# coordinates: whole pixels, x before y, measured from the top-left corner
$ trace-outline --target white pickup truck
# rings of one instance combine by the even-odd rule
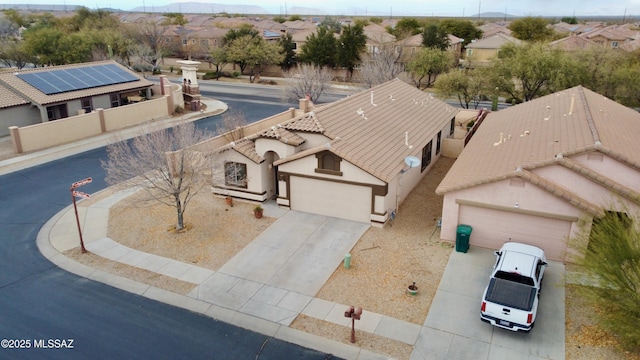
[[[481,320],[489,323],[495,326],[514,331],[529,331],[533,328],[536,317],[541,283],[547,263],[543,250],[534,246],[513,242],[506,242],[499,251],[493,252],[498,258],[491,274],[490,281],[483,295],[480,314]]]

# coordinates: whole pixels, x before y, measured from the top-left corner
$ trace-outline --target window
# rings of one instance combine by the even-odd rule
[[[110,94],[111,107],[118,107],[119,105],[119,99],[118,94]]]
[[[182,45],[187,45],[187,39],[186,38],[182,38]]]
[[[455,118],[453,118],[451,119],[450,128],[450,136],[453,136],[454,135],[455,127]]]
[[[473,54],[473,49],[467,49],[467,57],[471,57]]]
[[[317,169],[316,167],[315,172],[333,175],[342,176],[342,172],[340,170],[340,163],[342,159],[338,156],[328,151],[324,151],[315,155],[318,161]]]
[[[436,151],[436,155],[439,155],[441,150],[441,145],[442,131],[440,131],[437,135]]]
[[[192,39],[192,41],[191,41],[194,46],[196,43],[196,39]]]
[[[611,43],[611,47],[615,49],[616,48],[618,48],[618,41],[612,41]]]
[[[432,141],[430,141],[422,150],[422,162],[421,171],[423,171],[430,165],[432,154]]]
[[[92,111],[91,98],[82,98],[81,101],[81,106],[85,113],[88,113]]]
[[[231,186],[247,188],[246,164],[233,162],[225,162],[225,186]]]

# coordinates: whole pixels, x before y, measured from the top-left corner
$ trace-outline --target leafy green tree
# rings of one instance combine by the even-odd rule
[[[499,58],[494,61],[491,67],[492,86],[499,88],[502,93],[507,93],[512,97],[528,101],[540,96],[578,85],[581,79],[580,71],[574,60],[566,53],[556,49],[551,49],[543,43],[535,43],[518,46],[514,44],[505,45],[501,50]]]
[[[492,92],[489,88],[489,79],[486,75],[486,70],[482,68],[471,70],[459,70],[455,69],[445,74],[439,76],[434,86],[438,91],[438,95],[446,99],[453,97],[457,98],[461,107],[469,109],[471,103],[477,109],[483,96]]]
[[[383,19],[380,17],[370,17],[369,20],[369,22],[380,25],[381,23],[382,25]]]
[[[24,40],[24,48],[26,52],[37,58],[37,64],[42,65],[59,65],[64,64],[64,55],[58,50],[62,48],[62,39],[64,38],[64,34],[59,30],[55,28],[39,27],[35,28],[31,28],[24,32],[23,36]]]
[[[227,48],[217,47],[212,49],[206,59],[209,63],[215,66],[216,80],[219,80],[223,67],[229,62],[227,58]]]
[[[325,27],[334,33],[339,34],[341,33],[342,27],[341,23],[338,20],[331,16],[326,16],[323,20],[319,25]]]
[[[615,76],[617,69],[626,67],[629,56],[625,53],[601,46],[592,46],[585,49],[576,51],[571,54],[576,58],[576,63],[580,68],[580,72],[582,76],[581,84],[586,87],[603,95],[612,99],[616,99],[616,91],[619,85],[617,80],[621,80]]]
[[[231,29],[227,32],[223,38],[223,44],[229,44],[234,40],[241,37],[247,36],[247,35],[253,38],[261,36],[260,35],[259,31],[252,26],[248,24],[244,24],[237,29]]]
[[[182,13],[169,12],[169,13],[162,14],[167,18],[164,22],[165,25],[180,25],[180,26],[184,25],[188,23],[188,20],[187,20]]]
[[[336,62],[337,41],[332,32],[327,28],[323,26],[319,26],[316,33],[309,35],[306,42],[302,47],[299,57],[302,62],[307,63],[314,64],[319,67],[327,66],[331,68],[335,66]]]
[[[252,37],[249,35],[245,35],[235,39],[227,46],[226,55],[228,60],[239,65],[242,72],[246,69],[249,71],[249,80],[253,83],[255,79],[255,75],[259,73],[263,66],[269,64],[279,64],[284,58],[280,46],[276,43],[271,43],[266,41],[260,37]]]
[[[636,352],[640,350],[640,333],[637,328],[638,319],[640,319],[640,236],[638,219],[636,215],[609,212],[602,219],[594,219],[590,232],[583,231],[578,237],[578,242],[583,245],[582,253],[585,255],[577,261],[585,273],[587,279],[591,279],[591,283],[583,288],[583,294],[594,301],[597,307],[604,309],[593,313],[605,329],[618,336],[626,350]]]
[[[282,49],[282,53],[284,57],[282,62],[280,65],[283,70],[287,70],[293,66],[297,63],[296,53],[295,51],[296,45],[292,38],[292,35],[289,33],[285,33],[278,39],[278,43]]]
[[[449,46],[449,41],[448,34],[445,29],[440,27],[436,23],[432,23],[425,26],[422,32],[422,44],[424,47],[437,49],[445,51]]]
[[[388,30],[388,32],[394,35],[399,40],[416,35],[420,33],[422,27],[418,20],[414,18],[406,17],[408,18],[403,18],[399,20],[394,28]]]
[[[444,31],[457,37],[463,39],[463,46],[465,46],[473,40],[480,39],[483,32],[470,21],[468,20],[449,19],[445,19],[439,23],[439,27]]]
[[[615,100],[627,106],[638,107],[640,106],[640,63],[633,61],[629,61],[623,66],[616,69],[614,73],[614,78],[616,85],[617,83],[616,90]]]
[[[548,21],[541,17],[525,17],[513,21],[508,27],[512,31],[512,35],[516,38],[526,41],[545,41],[554,37],[554,30],[548,27]]]
[[[361,53],[365,51],[366,47],[366,37],[363,26],[359,24],[353,25],[355,26],[348,25],[344,27],[341,35],[338,41],[338,48],[337,61],[339,65],[347,68],[350,77],[352,77],[355,66],[361,62]]]
[[[25,17],[15,9],[7,9],[1,11],[3,12],[5,17],[7,18],[18,27],[25,26],[26,28],[29,23]]]
[[[273,21],[281,24],[288,20],[283,16],[281,15],[277,15],[272,18]]]
[[[411,59],[407,65],[407,70],[410,71],[412,80],[417,87],[421,89],[422,81],[426,76],[426,87],[430,87],[436,79],[437,75],[446,71],[453,66],[454,58],[450,52],[440,50],[433,48],[423,48]]]
[[[291,15],[288,20],[289,21],[293,22],[294,21],[301,21],[303,20],[301,16],[299,15]]]
[[[24,68],[28,63],[36,63],[36,60],[25,51],[23,42],[18,42],[12,39],[4,39],[0,41],[0,62],[7,67],[16,67],[20,69]]]
[[[560,21],[568,24],[578,24],[577,18],[574,16],[570,17],[562,17]]]

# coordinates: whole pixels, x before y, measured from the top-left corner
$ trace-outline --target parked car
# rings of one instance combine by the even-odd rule
[[[483,295],[480,314],[481,320],[498,327],[514,331],[529,331],[533,328],[536,318],[540,293],[540,288],[547,262],[543,250],[535,246],[513,242],[506,242],[499,251],[494,252],[497,258],[496,263],[491,274],[489,283]]]

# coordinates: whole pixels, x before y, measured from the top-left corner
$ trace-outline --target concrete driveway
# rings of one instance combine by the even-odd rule
[[[493,250],[471,247],[468,253],[453,252],[444,273],[432,304],[412,354],[411,360],[434,359],[510,359],[565,359],[565,269],[562,263],[550,262],[545,274],[535,326],[530,333],[513,332],[495,327],[481,321],[479,317],[481,299],[495,261]]]

